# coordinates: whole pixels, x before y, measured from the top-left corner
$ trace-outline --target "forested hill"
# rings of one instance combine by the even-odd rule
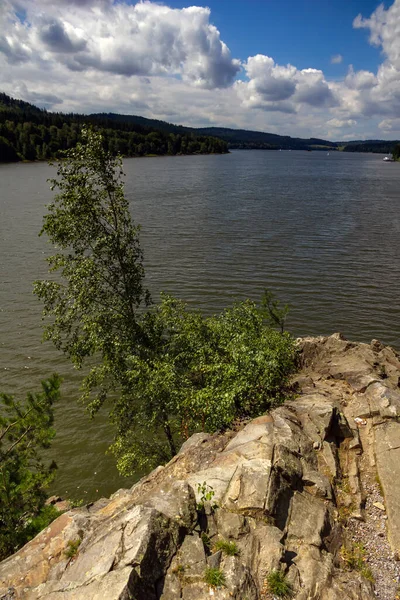
[[[392,153],[396,145],[399,144],[399,141],[385,140],[355,140],[357,141],[343,142],[338,142],[337,145],[347,152],[359,152],[382,153],[388,154]]]
[[[155,125],[160,122],[144,119],[142,124],[127,116],[113,118],[108,115],[89,115],[54,113],[48,112],[21,100],[16,100],[0,92],[0,162],[14,162],[22,160],[44,160],[57,157],[60,151],[73,147],[79,139],[82,124],[92,124],[103,133],[108,150],[115,154],[119,152],[126,156],[169,155],[226,153],[228,149],[226,141],[207,135],[197,135],[191,131],[175,126],[177,132]]]
[[[88,115],[70,113],[68,114],[47,112],[27,102],[14,99],[4,93],[0,93],[0,162],[8,162],[24,160],[44,160],[58,156],[59,152],[74,146],[79,139],[82,124],[92,124],[104,134],[107,147],[113,154],[120,153],[126,156],[168,155],[224,153],[230,149],[301,150],[340,150],[354,152],[376,152],[391,153],[398,142],[379,140],[336,142],[315,138],[304,139],[265,132],[218,127],[193,128],[135,115],[121,115],[113,113],[100,113]]]
[[[301,150],[324,149],[329,148],[336,149],[336,143],[330,141],[314,138],[306,139],[280,135],[266,132],[218,127],[193,128],[176,125],[163,121],[155,120],[133,115],[120,115],[113,113],[103,113],[90,116],[109,119],[118,122],[127,122],[149,127],[153,127],[167,132],[171,132],[177,134],[191,133],[197,136],[210,136],[218,138],[226,142],[231,149],[294,149]]]

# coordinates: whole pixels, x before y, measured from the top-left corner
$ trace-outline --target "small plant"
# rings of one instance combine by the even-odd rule
[[[291,585],[286,579],[285,575],[280,571],[274,570],[269,573],[267,577],[267,581],[268,591],[276,597],[278,598],[287,599],[292,598],[293,594],[293,590]]]
[[[337,489],[345,494],[351,494],[351,491],[349,483],[349,479],[346,477],[345,476],[342,480],[337,483]]]
[[[206,550],[210,550],[211,546],[211,540],[209,536],[206,532],[202,532],[201,535],[201,539]]]
[[[212,503],[213,498],[215,494],[214,489],[205,482],[201,483],[198,483],[198,488],[197,490],[199,495],[201,494],[199,502],[197,504],[197,510],[202,511],[204,508],[205,502],[211,502],[211,509],[214,510],[219,507],[217,503]]]
[[[68,541],[66,550],[64,552],[65,557],[71,559],[72,559],[77,555],[79,547],[81,543],[81,539],[77,538],[76,540],[70,540]]]
[[[239,554],[239,550],[236,543],[233,541],[222,540],[218,540],[215,544],[214,548],[216,552],[217,551],[221,550],[224,554],[231,556],[235,556]]]
[[[68,500],[71,506],[71,509],[76,508],[82,507],[84,504],[84,499],[82,498],[78,499],[70,499]]]
[[[378,474],[376,474],[375,479],[376,482],[378,486],[381,496],[385,496],[384,495],[382,484]]]
[[[173,575],[174,574],[182,581],[184,576],[185,570],[185,566],[182,564],[178,564],[172,571]]]
[[[364,545],[361,543],[353,543],[350,547],[342,546],[341,552],[341,556],[346,565],[348,569],[352,570],[356,570],[366,579],[373,583],[375,580],[372,572],[370,568],[366,563],[366,551]]]
[[[225,577],[224,572],[217,568],[207,568],[204,575],[204,580],[206,584],[213,588],[219,588],[225,586]]]

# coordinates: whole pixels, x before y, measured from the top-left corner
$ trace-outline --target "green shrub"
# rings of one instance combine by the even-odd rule
[[[356,570],[366,579],[373,583],[375,580],[372,572],[370,568],[366,563],[366,549],[362,543],[352,543],[347,546],[342,546],[341,553],[342,558],[346,565],[348,569],[352,570]]]
[[[151,359],[132,356],[129,360],[129,369],[126,376],[130,384],[131,401],[121,400],[114,413],[118,431],[112,450],[117,457],[119,470],[126,476],[139,467],[149,467],[171,459],[165,434],[168,422],[167,435],[174,439],[173,447],[178,447],[188,436],[197,431],[216,432],[230,427],[236,419],[259,416],[284,400],[290,375],[295,371],[297,354],[293,338],[287,333],[280,333],[267,324],[263,308],[250,301],[242,302],[213,317],[205,317],[198,312],[189,310],[184,303],[164,295],[162,301],[148,318],[153,346],[158,349]],[[149,426],[158,433],[147,447],[139,432],[148,430]],[[151,454],[155,460],[151,463]]]
[[[234,556],[239,554],[239,550],[236,543],[233,541],[222,540],[218,540],[215,544],[214,548],[216,552],[217,551],[221,550],[223,553],[230,556]]]
[[[293,590],[291,585],[286,579],[285,575],[280,571],[274,570],[269,573],[267,577],[267,581],[268,591],[272,594],[278,598],[287,599],[291,598],[293,595]]]
[[[77,539],[68,541],[66,550],[64,552],[65,557],[71,559],[73,558],[77,555],[79,547],[81,543],[81,539],[77,537]]]
[[[60,378],[55,375],[42,382],[42,391],[34,394],[28,393],[25,401],[20,401],[7,394],[0,394],[0,561],[10,555],[35,536],[40,530],[48,525],[59,514],[54,507],[45,507],[46,488],[55,475],[56,463],[45,464],[41,455],[42,449],[48,448],[55,433],[52,427],[53,419],[53,404],[59,397]]]
[[[204,580],[206,584],[207,584],[213,588],[217,588],[225,586],[225,577],[224,572],[217,568],[207,568],[204,575]]]

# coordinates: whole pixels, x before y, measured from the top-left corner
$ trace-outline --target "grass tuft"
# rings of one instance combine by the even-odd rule
[[[274,570],[269,573],[267,577],[267,581],[268,591],[272,594],[277,598],[284,599],[288,599],[292,598],[293,594],[293,590],[291,585],[286,579],[285,575],[280,571]]]
[[[204,575],[204,582],[213,588],[217,588],[225,586],[225,577],[224,572],[217,568],[207,568]]]
[[[235,556],[239,554],[239,549],[237,545],[234,541],[220,540],[219,540],[215,543],[214,547],[214,551],[218,551],[220,550],[225,554],[229,556]]]

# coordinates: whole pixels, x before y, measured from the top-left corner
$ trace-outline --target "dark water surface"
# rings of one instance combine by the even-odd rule
[[[223,156],[171,157],[125,160],[126,190],[135,220],[141,223],[147,281],[155,300],[160,289],[173,294],[208,313],[216,312],[238,299],[259,298],[265,286],[293,306],[287,327],[296,335],[325,334],[340,331],[348,337],[362,341],[377,338],[400,349],[400,163],[384,163],[381,156],[349,153],[236,151]],[[76,401],[80,376],[50,344],[41,344],[41,305],[32,294],[32,280],[46,276],[45,256],[50,250],[45,240],[38,237],[46,204],[52,198],[46,179],[55,173],[47,164],[0,165],[0,390],[17,394],[36,389],[41,379],[58,370],[64,377],[63,397],[56,414],[57,435],[51,451],[60,467],[54,490],[73,497],[92,498],[108,494],[132,482],[117,475],[112,458],[104,455],[113,435],[104,415],[90,421]]]

